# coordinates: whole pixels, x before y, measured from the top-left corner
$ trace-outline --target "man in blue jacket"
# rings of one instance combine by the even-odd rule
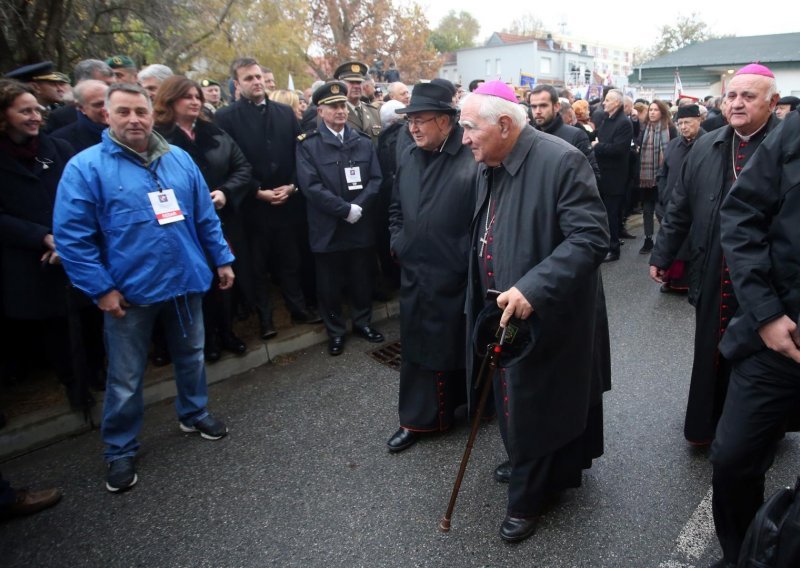
[[[109,364],[102,428],[108,470],[106,488],[113,493],[131,488],[138,480],[134,465],[143,414],[143,378],[153,323],[160,317],[164,323],[177,385],[176,407],[182,432],[199,432],[203,438],[215,440],[226,436],[227,428],[207,411],[207,388],[203,357],[204,335],[201,305],[202,294],[208,290],[212,277],[208,262],[216,267],[222,289],[231,288],[234,276],[231,266],[234,258],[223,237],[204,178],[189,155],[154,132],[152,106],[146,92],[139,86],[121,84],[112,86],[105,97],[109,129],[103,132],[101,143],[86,150],[68,163],[59,185],[54,216],[54,237],[65,268],[73,284],[94,300],[105,316],[104,322]]]

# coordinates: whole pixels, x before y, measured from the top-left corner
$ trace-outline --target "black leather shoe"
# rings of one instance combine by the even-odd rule
[[[381,333],[374,329],[368,326],[365,326],[360,328],[356,328],[353,330],[354,334],[363,338],[370,342],[375,343],[379,343],[384,341],[384,337]]]
[[[222,333],[220,340],[221,347],[227,351],[240,355],[244,354],[247,350],[246,344],[239,338],[232,333]]]
[[[647,254],[653,251],[654,245],[652,238],[646,237],[644,243],[640,249],[638,254]]]
[[[618,261],[620,257],[619,253],[615,253],[610,252],[609,251],[603,260],[604,263],[609,262]]]
[[[343,353],[344,345],[344,337],[340,336],[336,336],[329,339],[328,349],[330,356],[337,356]]]
[[[277,333],[272,322],[267,322],[260,325],[260,337],[264,340],[269,339],[275,337]]]
[[[536,524],[536,519],[528,519],[506,516],[500,528],[500,537],[507,542],[519,542],[528,538],[535,532]]]
[[[496,467],[494,471],[494,478],[497,482],[504,483],[509,483],[510,478],[511,474],[511,466],[510,461],[507,460]]]
[[[322,322],[322,318],[315,312],[309,309],[304,311],[293,314],[291,318],[293,323],[298,324],[314,324]]]
[[[390,452],[395,453],[400,452],[414,445],[418,440],[418,435],[412,431],[401,427],[387,442],[387,446]]]

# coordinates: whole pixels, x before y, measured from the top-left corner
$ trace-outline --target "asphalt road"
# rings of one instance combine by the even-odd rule
[[[448,535],[437,531],[469,430],[463,417],[456,428],[439,438],[426,440],[399,455],[388,455],[384,443],[396,428],[397,372],[374,361],[367,353],[376,346],[352,338],[343,356],[330,359],[322,345],[211,387],[211,410],[230,425],[230,437],[214,443],[180,432],[170,402],[147,408],[138,465],[140,481],[132,491],[117,496],[106,492],[99,434],[92,432],[2,464],[3,475],[18,486],[63,488],[64,500],[52,510],[0,525],[1,566],[192,566],[457,567],[498,566],[674,568],[709,565],[719,553],[709,515],[710,468],[705,451],[694,450],[682,438],[682,424],[690,370],[693,314],[683,296],[662,295],[647,277],[647,257],[636,254],[641,240],[623,246],[621,261],[603,267],[612,334],[613,390],[605,395],[605,453],[584,475],[582,488],[565,492],[557,505],[542,518],[534,537],[516,546],[503,543],[497,533],[505,511],[505,487],[491,480],[492,469],[505,458],[496,423],[485,425],[480,432]],[[788,435],[768,480],[768,490],[791,483],[800,463],[800,437]],[[391,341],[398,338],[399,326],[396,320],[381,327]]]

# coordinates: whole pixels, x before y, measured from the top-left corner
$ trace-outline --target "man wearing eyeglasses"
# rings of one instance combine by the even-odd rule
[[[298,183],[307,203],[310,246],[315,258],[317,278],[318,305],[329,336],[329,352],[333,357],[342,354],[345,342],[346,322],[342,314],[341,297],[345,290],[349,299],[354,333],[370,342],[383,342],[384,336],[371,326],[374,246],[375,240],[371,219],[382,179],[380,167],[374,148],[367,135],[347,125],[347,85],[340,81],[332,81],[318,88],[312,97],[321,121],[318,131],[298,136],[296,155]]]
[[[407,115],[406,124],[414,144],[404,149],[399,160],[390,210],[391,248],[401,267],[400,314],[401,320],[402,358],[399,393],[399,428],[386,444],[390,452],[400,452],[415,444],[422,435],[445,431],[451,426],[455,407],[466,402],[465,345],[466,324],[464,312],[470,239],[469,229],[475,202],[477,164],[469,148],[461,144],[462,129],[458,124],[452,102],[454,87],[435,83],[415,85],[409,105],[395,112]]]

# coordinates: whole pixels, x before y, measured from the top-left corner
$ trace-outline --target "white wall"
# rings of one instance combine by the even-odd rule
[[[775,76],[778,88],[782,97],[790,95],[800,96],[800,69],[780,69],[775,71]]]
[[[457,64],[458,72],[462,79],[462,84],[466,84],[475,79],[492,80],[497,79],[515,84],[519,84],[520,71],[530,73],[538,77],[539,73],[537,55],[537,49],[534,43],[487,47],[462,50],[457,52]],[[555,71],[557,71],[558,62],[554,60]],[[497,70],[498,59],[500,63],[500,74]],[[487,59],[489,63],[487,72]]]

